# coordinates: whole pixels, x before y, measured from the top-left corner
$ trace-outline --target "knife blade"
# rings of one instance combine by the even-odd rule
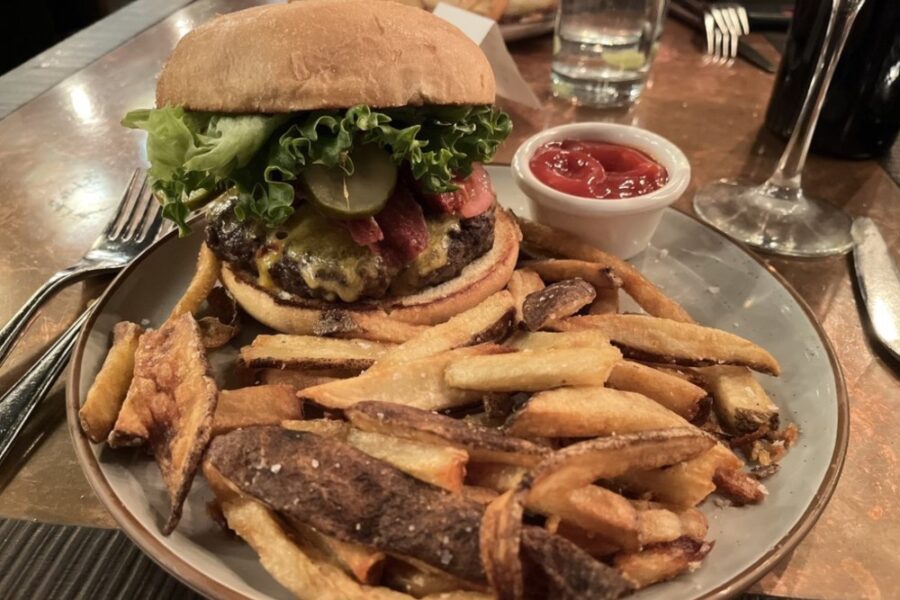
[[[900,275],[891,257],[886,243],[874,222],[868,218],[856,218],[852,226],[852,236],[855,243],[853,253],[856,276],[872,329],[882,343],[896,358],[900,359]]]

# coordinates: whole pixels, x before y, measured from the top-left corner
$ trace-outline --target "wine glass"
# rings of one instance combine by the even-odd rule
[[[723,180],[698,190],[693,202],[694,208],[699,217],[731,237],[764,251],[784,255],[806,257],[826,256],[846,253],[852,248],[851,217],[838,208],[820,200],[806,196],[801,187],[801,176],[817,120],[826,96],[828,86],[853,22],[864,0],[832,0],[832,8],[821,53],[795,127],[773,174],[767,181],[756,187]]]

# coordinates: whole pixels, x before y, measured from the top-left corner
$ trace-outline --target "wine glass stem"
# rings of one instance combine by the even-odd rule
[[[827,26],[820,57],[812,77],[809,89],[789,140],[774,172],[765,185],[799,191],[801,184],[801,176],[817,121],[826,96],[831,79],[856,16],[864,0],[832,0],[832,9]]]

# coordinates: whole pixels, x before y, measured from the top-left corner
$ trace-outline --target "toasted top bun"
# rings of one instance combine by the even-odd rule
[[[465,267],[456,278],[408,296],[385,298],[380,300],[354,304],[302,298],[281,292],[276,296],[258,286],[253,275],[239,271],[227,263],[223,265],[222,282],[246,312],[258,321],[280,332],[295,334],[322,334],[324,320],[333,321],[339,316],[350,321],[358,317],[384,315],[395,321],[412,325],[429,325],[439,323],[475,305],[506,286],[516,265],[521,234],[509,214],[498,206],[494,234],[494,244],[488,252]]]
[[[181,106],[190,110],[235,113],[280,113],[315,109],[348,108],[362,103],[378,108],[431,105],[493,104],[496,86],[490,65],[480,48],[455,27],[425,11],[397,3],[362,0],[306,0],[301,2],[261,6],[222,15],[188,33],[178,44],[165,65],[158,80],[156,106]]]

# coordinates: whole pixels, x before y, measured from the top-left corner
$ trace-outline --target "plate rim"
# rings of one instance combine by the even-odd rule
[[[128,537],[160,567],[199,593],[227,600],[251,600],[248,596],[221,583],[188,562],[162,544],[123,504],[103,474],[92,450],[91,443],[81,429],[77,413],[81,404],[79,384],[83,356],[90,332],[110,297],[147,257],[177,234],[174,229],[142,252],[116,276],[96,302],[90,315],[79,332],[66,380],[66,404],[67,426],[78,462],[94,493]],[[837,401],[837,423],[835,445],[824,477],[808,505],[794,526],[753,563],[721,585],[691,600],[725,600],[746,589],[765,575],[780,561],[798,546],[818,521],[832,497],[843,470],[848,445],[850,424],[849,401],[844,374],[830,339],[808,304],[785,278],[743,243],[728,236],[687,212],[670,207],[667,211],[673,211],[699,224],[724,240],[734,245],[758,264],[789,292],[813,326],[826,351],[834,378]],[[509,165],[491,164],[500,167]]]

